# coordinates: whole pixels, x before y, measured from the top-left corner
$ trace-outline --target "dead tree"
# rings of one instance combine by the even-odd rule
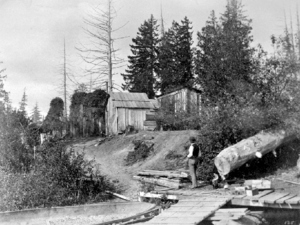
[[[121,28],[113,29],[113,22],[116,16],[116,11],[113,6],[113,0],[107,0],[107,5],[105,10],[100,6],[91,8],[90,12],[84,20],[84,22],[88,27],[84,29],[89,39],[90,40],[88,44],[82,44],[77,49],[80,53],[83,60],[89,65],[86,70],[87,74],[86,75],[90,77],[90,85],[96,86],[96,88],[105,87],[106,81],[108,84],[108,92],[112,91],[113,87],[113,69],[121,66],[123,60],[117,57],[115,53],[119,50],[114,48],[114,42],[119,39],[123,38],[125,37],[117,38],[112,35]]]

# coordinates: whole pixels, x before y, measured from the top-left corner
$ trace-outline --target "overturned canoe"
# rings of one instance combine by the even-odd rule
[[[84,205],[61,207],[45,208],[22,210],[18,211],[4,212],[0,213],[0,224],[3,225],[67,225],[79,225],[100,224],[115,220],[134,216],[141,213],[154,209],[155,205],[143,202],[115,202],[111,203],[104,203]]]

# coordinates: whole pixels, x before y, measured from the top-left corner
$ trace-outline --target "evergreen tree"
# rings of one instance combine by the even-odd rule
[[[252,41],[252,37],[250,34],[252,29],[250,25],[251,21],[244,16],[241,3],[237,0],[229,0],[224,13],[222,14],[219,23],[213,12],[206,25],[198,35],[198,48],[196,63],[196,72],[198,77],[198,81],[201,85],[204,91],[205,99],[214,104],[221,101],[226,102],[232,100],[237,101],[244,100],[248,97],[245,94],[247,89],[251,89],[252,82],[251,77],[255,70],[255,61],[253,60],[254,48],[249,47]]]
[[[150,99],[155,98],[155,81],[158,68],[158,56],[157,58],[159,40],[158,35],[158,29],[157,20],[151,15],[150,19],[144,22],[139,29],[138,33],[136,38],[132,39],[133,44],[131,46],[130,44],[132,55],[128,57],[129,61],[128,69],[126,70],[126,74],[122,74],[125,82],[123,85],[123,89],[132,92],[143,92],[147,94]]]
[[[42,118],[41,115],[37,102],[36,104],[32,111],[31,117],[33,122],[38,124],[39,123],[40,123]]]
[[[5,106],[5,97],[7,94],[7,93],[4,88],[4,83],[5,75],[3,75],[3,73],[5,70],[6,69],[1,69],[0,67],[0,110],[2,110]],[[0,63],[1,64],[2,64],[1,60]]]
[[[194,77],[192,72],[193,68],[193,57],[191,45],[192,45],[192,34],[191,29],[190,25],[191,23],[186,16],[182,22],[181,20],[181,25],[173,20],[172,27],[163,35],[161,45],[159,49],[159,79],[159,85],[161,93],[164,94],[167,89],[171,89],[178,86],[187,85],[189,81]]]
[[[20,112],[24,113],[25,116],[27,114],[26,110],[27,102],[28,98],[27,100],[26,89],[24,89],[23,95],[20,103],[18,104],[20,104],[19,109]]]

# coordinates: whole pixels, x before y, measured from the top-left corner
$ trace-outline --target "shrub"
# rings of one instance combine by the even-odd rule
[[[84,158],[84,153],[76,153],[72,148],[67,149],[65,145],[58,141],[52,140],[43,144],[37,153],[34,168],[30,173],[13,173],[1,170],[1,174],[0,193],[2,197],[0,200],[0,210],[16,210],[28,208],[60,206],[89,203],[103,201],[109,199],[105,192],[107,190],[117,192],[116,188],[110,183],[106,177],[101,175],[99,171],[95,169],[95,165],[93,161],[86,161]]]
[[[137,140],[133,142],[135,146],[134,149],[134,151],[129,152],[125,160],[125,162],[127,166],[132,165],[137,162],[145,160],[150,154],[153,149],[153,145],[155,145],[151,142],[148,142],[150,143],[141,140]]]

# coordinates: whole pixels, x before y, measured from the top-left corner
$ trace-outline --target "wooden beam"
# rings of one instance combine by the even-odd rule
[[[146,170],[139,172],[138,175],[156,176],[162,176],[172,178],[170,177],[179,178],[186,178],[188,177],[188,173],[179,171],[165,171],[149,170]]]
[[[178,183],[168,181],[164,180],[162,180],[154,178],[148,178],[140,176],[133,176],[133,179],[145,182],[167,187],[178,189],[180,188],[180,184]]]

